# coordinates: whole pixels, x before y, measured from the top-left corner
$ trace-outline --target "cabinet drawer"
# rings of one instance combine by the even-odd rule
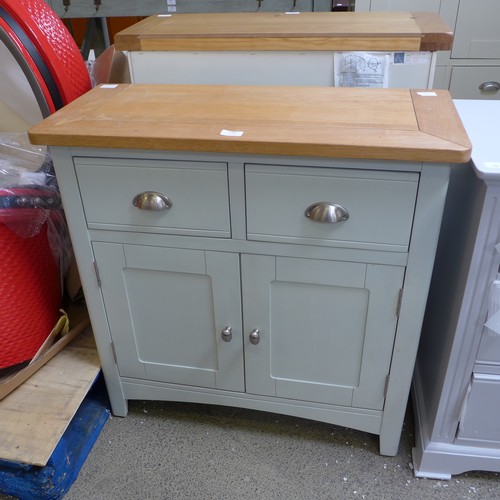
[[[454,99],[500,99],[500,90],[483,91],[479,88],[481,84],[489,82],[500,83],[500,67],[496,66],[483,66],[467,67],[455,66],[452,71],[450,86],[450,93]]]
[[[314,168],[281,167],[261,165],[246,165],[247,229],[247,239],[357,248],[368,248],[407,252],[411,230],[419,177],[416,173]],[[305,216],[306,209],[317,202],[329,202],[343,207],[349,214],[349,219],[338,223],[317,222]]]
[[[466,444],[498,447],[498,443],[500,443],[500,420],[498,417],[498,412],[500,408],[500,375],[474,373],[473,376],[467,401],[463,412],[457,437],[457,444]]]
[[[74,162],[88,227],[92,229],[108,229],[177,234],[188,234],[230,238],[230,228],[227,165],[222,163],[183,161],[81,158],[75,158]],[[158,193],[168,198],[172,204],[171,208],[156,210],[134,206],[133,201],[138,194],[151,192]]]

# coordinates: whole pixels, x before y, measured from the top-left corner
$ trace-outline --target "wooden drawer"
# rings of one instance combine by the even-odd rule
[[[287,167],[247,164],[246,169],[247,236],[250,240],[277,241],[292,243],[375,249],[394,251],[407,251],[411,230],[419,177],[417,173]],[[349,215],[348,220],[335,223],[317,222],[305,216],[306,208],[318,202],[330,202],[344,207]]]
[[[487,82],[495,82],[500,83],[500,67],[496,66],[471,66],[469,67],[455,66],[452,71],[450,86],[450,93],[454,99],[500,99],[500,90],[485,92],[480,90],[480,85]]]
[[[87,158],[77,157],[74,162],[88,227],[92,229],[109,229],[176,234],[188,234],[230,238],[230,226],[227,167],[226,163],[208,162]],[[166,196],[172,203],[172,207],[157,211],[135,207],[133,201],[136,196],[145,192],[155,192]]]

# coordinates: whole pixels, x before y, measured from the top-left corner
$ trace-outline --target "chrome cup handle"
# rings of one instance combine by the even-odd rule
[[[347,210],[340,205],[329,202],[320,202],[310,205],[305,212],[305,216],[316,222],[327,223],[337,223],[345,221],[349,219],[349,214]]]
[[[479,89],[483,92],[490,93],[495,93],[499,91],[500,89],[500,82],[494,81],[487,81],[489,82],[484,82],[479,85]]]
[[[159,211],[170,209],[173,205],[172,201],[166,196],[160,193],[154,192],[143,192],[138,194],[134,197],[132,202],[134,206],[142,210]]]

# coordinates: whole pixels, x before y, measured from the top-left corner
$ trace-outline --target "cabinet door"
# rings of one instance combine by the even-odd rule
[[[472,379],[467,399],[462,412],[460,425],[457,434],[457,443],[475,446],[493,447],[498,448],[500,441],[500,421],[498,415],[500,408],[500,375],[496,374],[490,374],[474,373]]]
[[[442,0],[366,0],[356,0],[355,6],[357,11],[364,11],[368,10],[375,11],[425,11],[439,12],[439,10]]]
[[[476,0],[460,0],[457,20],[455,28],[455,34],[452,51],[452,58],[498,59],[500,56],[500,31],[498,23],[500,16],[500,2],[497,0],[484,0],[480,2]]]
[[[244,391],[242,348],[239,260],[238,254],[98,242],[93,245],[100,276],[102,292],[121,376],[237,391]],[[227,327],[232,328],[232,338],[224,340],[221,331]]]
[[[384,402],[384,386],[389,371],[397,320],[397,305],[404,272],[402,267],[307,259],[249,255],[242,255],[242,276],[244,323],[244,340],[247,392],[287,398],[374,409],[382,409]],[[249,336],[253,330],[259,330],[259,344],[251,344]]]

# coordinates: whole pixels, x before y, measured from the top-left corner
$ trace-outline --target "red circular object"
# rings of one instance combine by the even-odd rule
[[[56,108],[44,79],[37,66],[23,44],[11,28],[4,19],[0,17],[0,43],[4,32],[14,46],[9,47],[10,51],[14,56],[28,80],[36,97],[43,116],[55,112]],[[43,102],[39,102],[41,98]]]
[[[90,78],[85,63],[76,43],[63,23],[49,6],[42,0],[0,0],[0,6],[6,10],[24,30],[42,58],[54,79],[64,104],[67,104],[89,90],[91,86]]]

